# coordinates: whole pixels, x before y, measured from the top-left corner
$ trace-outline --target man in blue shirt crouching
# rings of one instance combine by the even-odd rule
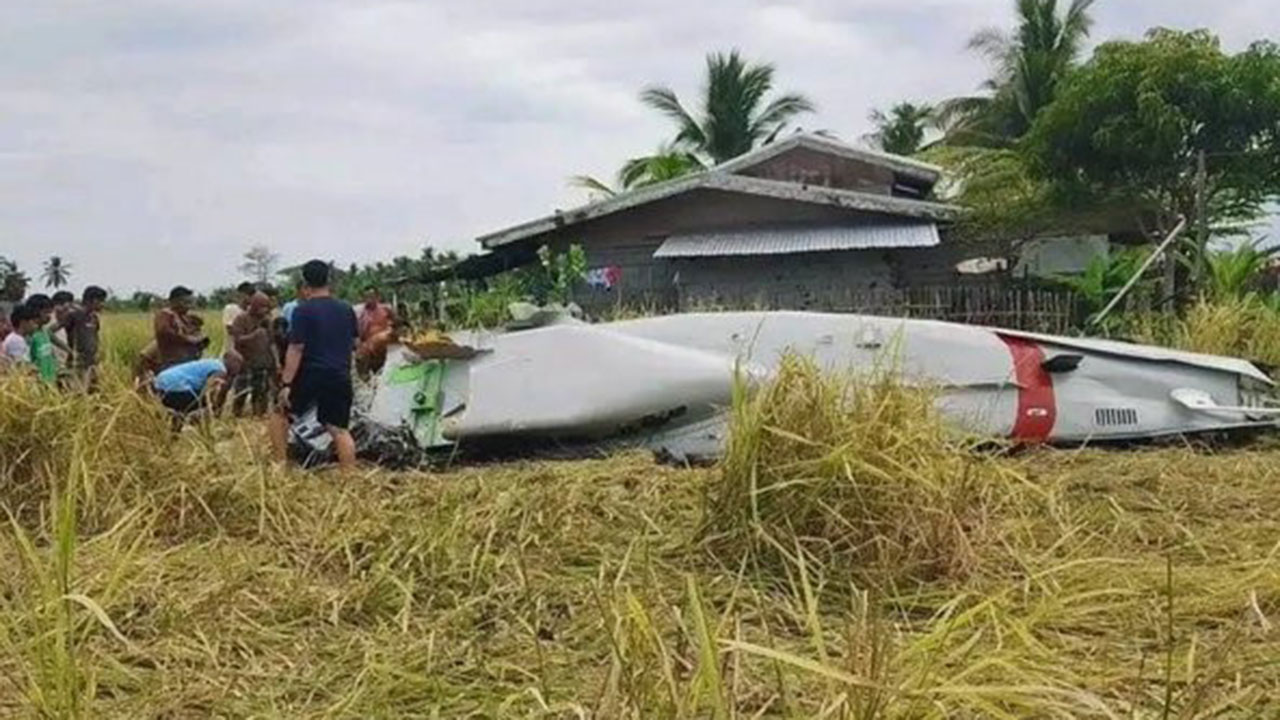
[[[203,409],[209,408],[216,414],[224,403],[233,378],[241,371],[243,362],[239,354],[229,350],[221,359],[200,359],[182,363],[169,367],[155,376],[152,386],[162,405],[173,413],[175,429]]]

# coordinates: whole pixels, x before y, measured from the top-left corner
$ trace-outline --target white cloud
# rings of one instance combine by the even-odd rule
[[[471,237],[575,201],[565,179],[583,171],[607,176],[624,158],[653,149],[669,133],[665,122],[640,106],[635,95],[647,83],[669,84],[686,97],[697,92],[705,52],[734,47],[777,64],[780,85],[813,96],[821,110],[802,124],[855,139],[867,130],[867,111],[903,99],[927,99],[969,92],[984,76],[984,67],[962,49],[974,29],[1008,19],[1010,0],[924,0],[907,4],[883,0],[646,0],[624,4],[582,0],[233,0],[182,4],[161,0],[11,2],[0,35],[0,254],[16,257],[29,271],[55,252],[76,263],[76,282],[101,282],[122,291],[183,283],[205,287],[234,280],[237,255],[253,242],[267,242],[291,261],[314,255],[361,261],[414,252],[424,242],[459,250],[475,249]],[[1186,0],[1155,4],[1134,0],[1099,2],[1097,36],[1138,35],[1149,25],[1212,26],[1234,47],[1274,26],[1270,0],[1215,4]]]

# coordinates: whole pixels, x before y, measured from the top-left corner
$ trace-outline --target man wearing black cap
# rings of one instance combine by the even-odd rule
[[[348,429],[353,398],[351,367],[358,327],[354,311],[350,305],[332,297],[329,285],[330,266],[322,260],[311,260],[302,267],[302,275],[307,299],[298,304],[289,323],[288,345],[281,377],[280,412],[271,418],[271,435],[277,459],[284,461],[287,457],[288,423],[315,408],[318,421],[332,437],[340,468],[351,469],[355,464],[355,444]]]

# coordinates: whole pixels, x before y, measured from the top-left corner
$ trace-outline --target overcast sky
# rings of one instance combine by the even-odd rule
[[[926,100],[971,92],[988,70],[964,49],[966,38],[981,26],[1008,24],[1013,0],[817,0],[769,3],[744,0],[434,0],[111,0],[8,0],[0,30],[0,254],[15,258],[34,277],[43,258],[57,253],[74,265],[75,287],[93,281],[122,293],[183,283],[202,288],[233,282],[240,254],[253,243],[266,243],[290,263],[316,256],[357,263],[417,252],[424,243],[461,251],[475,250],[474,236],[580,202],[582,194],[566,186],[567,177],[584,172],[609,177],[624,158],[652,150],[670,133],[666,123],[635,100],[641,86],[668,83],[686,98],[696,95],[706,51],[738,47],[750,57],[775,62],[781,87],[809,94],[820,110],[801,124],[855,141],[867,131],[868,110],[905,99]],[[1137,37],[1152,25],[1213,28],[1232,49],[1280,31],[1276,0],[1098,0],[1094,38]]]

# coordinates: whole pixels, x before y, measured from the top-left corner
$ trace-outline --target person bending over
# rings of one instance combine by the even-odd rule
[[[219,359],[202,359],[179,363],[159,372],[152,381],[152,387],[163,406],[173,414],[175,430],[204,410],[209,409],[216,415],[224,404],[227,393],[235,377],[242,368],[242,358],[233,351],[228,351]]]

